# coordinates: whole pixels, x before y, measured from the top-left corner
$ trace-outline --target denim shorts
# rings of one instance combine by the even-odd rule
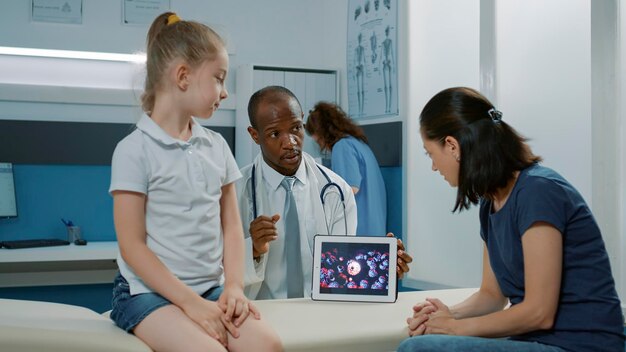
[[[154,292],[131,295],[129,284],[122,275],[118,272],[114,280],[114,284],[112,296],[112,310],[110,316],[116,325],[130,333],[140,322],[157,309],[172,303],[162,296]],[[202,296],[206,299],[212,301],[217,301],[223,290],[223,286],[217,286],[206,291]]]

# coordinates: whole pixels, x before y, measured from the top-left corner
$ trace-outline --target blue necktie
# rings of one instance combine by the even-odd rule
[[[281,183],[286,192],[284,210],[285,240],[285,246],[287,273],[287,298],[299,298],[303,297],[303,279],[300,246],[300,237],[298,213],[294,196],[292,190],[295,181],[295,177],[285,177]]]

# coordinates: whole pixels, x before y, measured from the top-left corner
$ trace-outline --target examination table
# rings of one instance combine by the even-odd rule
[[[400,292],[396,303],[370,303],[318,302],[306,299],[255,301],[263,316],[275,329],[279,335],[286,351],[323,351],[327,352],[340,351],[378,352],[394,350],[402,340],[408,336],[406,318],[411,315],[413,305],[429,297],[435,297],[450,305],[461,301],[475,292],[476,288]],[[0,299],[0,351],[17,351],[21,352],[40,351],[60,352],[87,351],[93,352],[140,351],[151,351],[148,347],[136,337],[116,327],[106,313],[102,315],[86,308],[63,304],[33,301]]]

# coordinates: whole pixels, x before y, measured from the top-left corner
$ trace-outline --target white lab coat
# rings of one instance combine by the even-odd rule
[[[344,195],[346,223],[344,220],[344,214],[343,207],[340,201],[331,201],[339,198],[330,196],[323,208],[320,198],[320,191],[328,182],[318,168],[317,164],[311,156],[303,152],[302,159],[306,169],[307,181],[309,185],[312,214],[299,214],[300,227],[301,239],[301,252],[304,283],[304,297],[310,296],[311,292],[313,245],[314,236],[318,234],[329,234],[340,235],[352,235],[356,234],[357,218],[356,205],[352,189],[342,178],[329,169],[320,165],[332,181],[340,186]],[[245,257],[245,275],[246,295],[251,299],[256,299],[266,274],[271,275],[272,268],[267,267],[268,258],[272,255],[272,243],[270,242],[269,252],[262,255],[258,263],[253,259],[252,242],[249,231],[250,224],[254,217],[252,194],[252,166],[255,165],[255,172],[257,215],[265,215],[270,216],[276,212],[277,207],[271,204],[263,178],[262,157],[260,153],[253,163],[245,167],[241,170],[243,177],[236,182],[237,194],[244,232],[246,252]],[[312,215],[317,231],[307,233],[306,228],[307,216],[309,221]]]

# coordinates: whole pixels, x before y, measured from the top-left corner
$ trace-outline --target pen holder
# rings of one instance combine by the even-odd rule
[[[67,226],[68,241],[73,244],[77,239],[82,239],[81,228],[78,226]]]

